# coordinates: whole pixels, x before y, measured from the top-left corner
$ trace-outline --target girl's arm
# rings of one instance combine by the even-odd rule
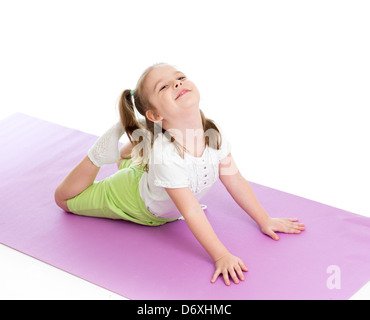
[[[215,282],[219,274],[223,273],[224,280],[226,285],[230,285],[229,274],[235,283],[239,283],[238,276],[240,280],[245,280],[242,271],[248,271],[241,259],[232,255],[221,242],[217,236],[201,208],[199,203],[187,186],[186,188],[166,188],[167,192],[184,218],[189,228],[199,242],[209,254],[215,263],[216,269],[211,282]]]
[[[296,233],[300,233],[304,228],[304,224],[296,222],[298,218],[270,218],[269,216],[257,199],[249,183],[240,173],[230,153],[226,158],[221,161],[219,167],[220,179],[230,194],[236,202],[258,225],[263,233],[268,235],[275,240],[280,239],[275,232]]]

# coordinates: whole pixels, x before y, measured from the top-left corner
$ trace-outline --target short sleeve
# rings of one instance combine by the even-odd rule
[[[185,166],[179,163],[166,160],[162,163],[155,163],[150,166],[150,170],[152,170],[152,176],[154,185],[156,186],[168,188],[178,188],[185,187],[189,186],[189,182],[188,173]]]

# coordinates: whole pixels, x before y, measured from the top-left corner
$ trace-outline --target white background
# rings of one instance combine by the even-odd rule
[[[16,111],[93,134],[100,135],[118,119],[117,100],[123,89],[133,89],[139,76],[145,68],[157,62],[167,62],[176,66],[195,82],[201,93],[201,107],[205,114],[221,125],[233,147],[232,152],[239,168],[248,180],[366,216],[370,217],[369,191],[370,163],[369,141],[370,71],[370,3],[366,1],[315,1],[261,1],[213,0],[99,1],[89,0],[39,1],[0,0],[0,120]],[[1,245],[0,250],[0,298],[5,299],[84,299],[120,299],[116,295]],[[354,297],[370,299],[369,284]]]

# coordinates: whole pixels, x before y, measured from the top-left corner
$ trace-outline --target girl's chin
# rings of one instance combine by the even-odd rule
[[[185,98],[182,100],[177,100],[178,105],[183,108],[198,108],[199,110],[199,99],[195,99],[195,98],[190,96],[186,98],[185,97],[186,95],[180,98]]]
[[[199,104],[187,104],[182,106],[181,105],[181,109],[189,111],[192,110],[199,110]]]

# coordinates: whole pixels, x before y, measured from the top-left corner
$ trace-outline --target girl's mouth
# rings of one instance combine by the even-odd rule
[[[176,100],[183,95],[190,91],[191,90],[185,89],[181,91],[178,95],[175,100]]]

